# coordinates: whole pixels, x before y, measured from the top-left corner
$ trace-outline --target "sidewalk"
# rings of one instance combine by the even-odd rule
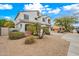
[[[68,53],[68,56],[79,56],[79,42],[71,42],[70,45]]]
[[[67,39],[65,40],[70,41],[70,45],[68,53],[68,56],[79,56],[79,34],[66,34],[61,38]]]

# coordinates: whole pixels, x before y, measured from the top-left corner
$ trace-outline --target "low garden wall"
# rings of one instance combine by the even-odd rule
[[[1,36],[8,36],[9,30],[9,28],[3,27],[1,27],[0,32],[1,32]]]
[[[9,32],[16,31],[14,30],[18,31],[18,29],[14,28],[9,28]]]

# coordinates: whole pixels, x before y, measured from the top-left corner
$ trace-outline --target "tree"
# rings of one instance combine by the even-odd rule
[[[73,23],[75,23],[76,19],[75,18],[70,16],[71,17],[64,16],[66,17],[56,18],[55,21],[55,25],[60,26],[58,27],[63,27],[66,32],[71,32],[69,31],[73,30],[74,26],[73,28]]]
[[[4,19],[0,19],[0,27],[3,27],[5,22],[7,21]]]
[[[5,27],[14,28],[15,26],[14,22],[10,20],[2,19],[0,19],[0,27]]]
[[[16,27],[15,26],[14,22],[10,21],[6,21],[4,24],[4,27],[12,28]]]

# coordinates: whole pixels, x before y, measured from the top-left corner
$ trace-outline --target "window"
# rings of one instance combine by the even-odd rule
[[[45,22],[45,18],[43,18],[42,21]]]
[[[25,31],[27,31],[27,29],[28,25],[26,23],[25,25]]]
[[[24,19],[29,19],[29,15],[25,14],[24,15]]]
[[[36,17],[35,20],[38,20]]]

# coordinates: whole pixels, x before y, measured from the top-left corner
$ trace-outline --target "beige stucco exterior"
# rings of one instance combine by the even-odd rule
[[[26,11],[20,12],[19,12],[15,20],[17,21],[15,21],[16,27],[17,29],[22,32],[25,32],[25,24],[32,23],[38,23],[42,25],[49,25],[50,27],[50,22],[49,24],[48,19],[50,19],[48,16],[42,15],[38,12],[40,11],[34,10],[35,11],[31,10]],[[24,19],[24,14],[28,15],[29,17],[29,19]],[[36,18],[36,19],[35,20],[35,18]],[[44,18],[44,19],[43,20],[43,18]]]

